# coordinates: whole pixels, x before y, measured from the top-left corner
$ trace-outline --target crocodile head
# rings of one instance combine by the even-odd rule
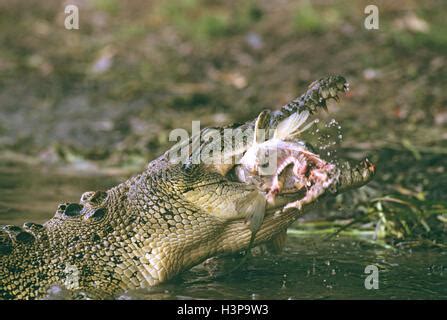
[[[305,141],[295,138],[298,130],[309,114],[305,112],[300,114],[296,114],[282,121],[275,132],[274,137],[263,142],[255,141],[242,157],[239,165],[235,166],[234,171],[238,180],[247,184],[256,186],[265,196],[268,206],[275,208],[282,207],[283,212],[295,209],[301,210],[304,205],[314,202],[327,191],[333,194],[344,189],[357,187],[369,181],[375,172],[375,166],[366,159],[352,170],[347,162],[341,163],[337,161],[329,162],[313,151],[313,147]],[[280,132],[281,125],[285,126],[288,131],[291,127],[294,132]],[[298,121],[298,126],[294,126],[292,122]]]
[[[256,233],[265,215],[274,213],[281,214],[294,211],[296,216],[290,216],[290,223],[294,220],[311,205],[322,198],[362,186],[371,180],[375,173],[375,166],[366,159],[353,166],[346,162],[337,161],[331,162],[324,159],[302,140],[296,139],[283,140],[274,138],[262,143],[253,143],[242,155],[240,162],[232,166],[215,164],[206,166],[207,171],[222,175],[218,189],[226,192],[219,192],[219,201],[215,201],[216,205],[209,211],[213,215],[223,218],[245,218],[246,222],[256,224],[250,228]],[[213,183],[207,184],[198,192],[208,195],[215,193]],[[200,203],[197,197],[195,203]]]
[[[183,257],[187,269],[207,258],[235,253],[248,250],[254,246],[265,244],[273,252],[279,252],[284,246],[287,228],[315,204],[324,198],[332,196],[344,191],[362,186],[372,179],[375,171],[375,166],[366,159],[353,167],[344,163],[328,162],[312,151],[302,140],[293,140],[287,141],[280,140],[268,142],[275,151],[276,166],[272,172],[263,172],[265,148],[250,147],[241,153],[242,160],[231,165],[227,163],[201,164],[186,164],[175,166],[180,174],[176,175],[181,180],[172,180],[183,199],[203,213],[204,227],[195,229],[202,237],[201,241],[191,242],[187,257]],[[214,225],[216,231],[209,233],[205,225]]]
[[[248,246],[270,240],[283,231],[292,223],[309,207],[324,197],[362,186],[373,177],[376,168],[367,159],[354,166],[344,163],[326,161],[303,140],[300,134],[308,127],[305,123],[308,117],[322,108],[326,110],[326,101],[331,98],[337,100],[339,92],[347,90],[347,84],[341,76],[318,81],[312,84],[308,92],[299,99],[293,101],[277,112],[263,111],[255,121],[224,128],[207,128],[201,132],[202,137],[194,137],[188,142],[192,147],[187,159],[182,166],[183,172],[186,176],[185,189],[182,193],[187,200],[226,225],[221,240],[222,244],[230,243],[231,250],[244,249],[242,243]],[[234,146],[234,137],[227,138],[224,129],[232,129],[236,134],[245,135],[246,143],[241,146]],[[212,160],[198,165],[198,155],[208,154],[210,150],[218,153]],[[203,142],[198,144],[195,153],[194,146],[197,140]],[[232,148],[225,148],[229,140]],[[239,237],[245,237],[243,242]]]

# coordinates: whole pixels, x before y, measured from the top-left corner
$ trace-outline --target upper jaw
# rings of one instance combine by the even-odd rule
[[[341,193],[348,190],[358,188],[366,184],[373,179],[376,172],[376,166],[372,163],[366,158],[353,167],[346,161],[339,169],[340,173],[339,178],[336,182],[331,189],[332,193]]]

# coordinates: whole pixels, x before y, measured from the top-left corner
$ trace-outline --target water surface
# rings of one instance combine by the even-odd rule
[[[422,247],[409,250],[388,248],[367,238],[347,237],[336,237],[326,240],[323,236],[307,235],[297,235],[291,232],[284,252],[277,256],[269,255],[252,257],[240,270],[220,277],[212,276],[204,266],[196,267],[166,284],[151,289],[125,293],[116,297],[120,299],[181,299],[185,298],[202,299],[447,299],[447,251]],[[107,189],[125,178],[88,173],[67,174],[47,168],[18,166],[14,164],[0,164],[0,224],[22,224],[26,221],[42,222],[51,218],[60,202],[79,201],[80,195],[87,190]],[[379,290],[366,290],[364,284],[366,276],[364,270],[367,265],[376,265],[379,269]]]

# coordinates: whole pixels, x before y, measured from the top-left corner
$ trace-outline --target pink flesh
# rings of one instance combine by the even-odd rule
[[[313,202],[316,199],[334,182],[336,170],[335,165],[328,163],[320,158],[315,154],[302,148],[291,148],[280,149],[282,155],[277,158],[277,169],[274,175],[264,177],[264,183],[271,186],[267,190],[267,202],[274,203],[276,196],[283,193],[295,193],[305,188],[306,192],[303,198],[286,205],[283,210],[286,211],[293,209],[301,209],[303,205]]]

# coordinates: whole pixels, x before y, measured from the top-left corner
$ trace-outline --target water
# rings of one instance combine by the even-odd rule
[[[315,148],[316,151],[326,160],[334,163],[338,163],[338,154],[337,150],[343,140],[343,131],[341,126],[337,120],[333,118],[324,120],[317,118],[311,122],[312,124],[306,132],[303,132],[304,141],[306,141]]]
[[[255,257],[240,271],[220,279],[213,279],[200,267],[187,272],[177,282],[164,286],[166,299],[184,297],[204,299],[211,298],[236,299],[398,299],[447,299],[447,252],[420,250],[409,252],[395,252],[358,239],[342,238],[323,241],[322,237],[310,236],[289,236],[287,246],[284,252],[277,256]],[[375,264],[379,269],[379,290],[365,290],[365,266]],[[151,298],[149,293],[141,293],[140,298]]]
[[[323,236],[307,235],[289,234],[288,242],[284,252],[277,256],[267,255],[254,257],[240,270],[231,274],[217,278],[209,274],[208,270],[202,266],[198,266],[167,283],[151,289],[128,292],[117,296],[118,299],[182,299],[186,298],[199,299],[447,299],[447,252],[438,249],[416,248],[409,250],[396,250],[388,249],[367,239],[343,237],[324,240]],[[61,174],[49,169],[25,167],[15,165],[0,164],[0,224],[21,224],[26,221],[43,222],[52,216],[59,202],[78,201],[81,194],[86,190],[106,189],[125,179],[121,177],[86,174]],[[367,276],[364,272],[366,265],[376,265],[379,269],[379,290],[366,290],[364,283]]]
[[[115,185],[120,181],[118,177],[99,175],[90,171],[80,172],[76,172],[69,170],[61,170],[55,173],[53,168],[40,168],[24,166],[20,166],[9,163],[0,163],[0,224],[16,224],[21,225],[27,221],[31,221],[38,223],[42,223],[52,217],[56,211],[58,204],[64,202],[78,202],[83,192],[91,190],[105,190]]]

